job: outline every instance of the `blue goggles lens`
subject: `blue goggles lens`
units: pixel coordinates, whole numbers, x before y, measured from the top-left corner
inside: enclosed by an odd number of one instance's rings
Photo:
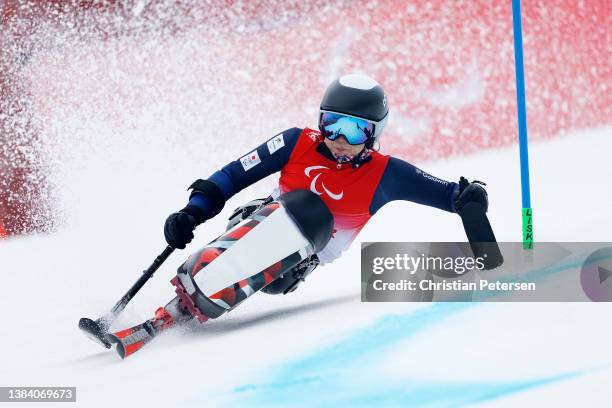
[[[333,141],[342,136],[344,136],[348,143],[352,145],[356,145],[363,144],[374,135],[374,124],[366,120],[335,113],[327,112],[323,112],[320,119],[319,126],[323,136]]]

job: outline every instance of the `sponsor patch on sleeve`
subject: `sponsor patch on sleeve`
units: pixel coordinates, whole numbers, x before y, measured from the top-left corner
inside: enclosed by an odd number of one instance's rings
[[[418,168],[415,168],[416,173],[420,175],[425,178],[441,184],[443,185],[447,185],[450,184],[446,181],[442,180],[427,173],[423,171]]]
[[[284,141],[284,137],[282,133],[278,135],[277,135],[267,142],[267,144],[270,154],[274,153],[281,148],[285,146]]]
[[[261,160],[256,149],[254,151],[244,156],[240,159],[241,164],[245,171],[247,171],[252,168],[261,163]]]

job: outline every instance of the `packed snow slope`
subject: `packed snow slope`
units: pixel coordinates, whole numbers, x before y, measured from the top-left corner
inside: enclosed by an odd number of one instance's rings
[[[360,302],[359,246],[356,242],[341,260],[316,270],[296,292],[286,296],[255,295],[229,314],[203,325],[166,333],[123,362],[115,353],[101,348],[81,334],[75,325],[81,316],[96,316],[108,309],[163,247],[162,224],[166,215],[184,204],[190,179],[208,175],[213,169],[204,156],[201,161],[182,160],[183,152],[164,140],[152,139],[135,147],[125,140],[120,146],[110,143],[91,151],[75,144],[81,155],[66,164],[63,184],[67,219],[66,227],[54,234],[9,239],[0,245],[2,276],[0,307],[4,311],[0,333],[2,346],[0,380],[1,385],[73,385],[78,387],[77,406],[125,406],[133,404],[156,406],[371,406],[373,400],[388,406],[457,406],[481,403],[486,406],[610,406],[609,382],[612,378],[610,304],[577,303],[471,304],[377,304]],[[612,222],[607,164],[612,146],[610,126],[534,144],[531,150],[536,239],[542,241],[609,241]],[[455,179],[460,175],[486,180],[491,202],[489,216],[500,240],[513,241],[520,239],[520,194],[517,146],[430,164],[423,167],[440,178]],[[409,203],[395,202],[382,209],[360,234],[359,241],[448,241],[465,239],[457,216]],[[268,191],[272,181],[256,185],[234,197],[220,216],[198,228],[196,240],[184,251],[175,253],[125,311],[116,327],[121,328],[144,320],[173,294],[168,281],[189,252],[213,239],[224,227],[226,217],[234,206]]]

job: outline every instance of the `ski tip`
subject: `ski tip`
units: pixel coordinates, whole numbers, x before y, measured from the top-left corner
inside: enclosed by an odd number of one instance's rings
[[[81,318],[79,321],[78,327],[91,339],[97,343],[109,349],[111,348],[111,344],[106,338],[106,334],[105,332],[98,322],[88,318]]]

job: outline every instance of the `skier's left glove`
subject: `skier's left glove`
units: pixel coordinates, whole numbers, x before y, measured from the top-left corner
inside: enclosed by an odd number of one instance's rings
[[[480,181],[475,180],[471,183],[465,178],[461,176],[459,183],[459,192],[455,201],[455,208],[458,213],[461,213],[461,209],[469,202],[476,202],[482,205],[485,212],[488,210],[488,195],[484,187],[486,184]]]

